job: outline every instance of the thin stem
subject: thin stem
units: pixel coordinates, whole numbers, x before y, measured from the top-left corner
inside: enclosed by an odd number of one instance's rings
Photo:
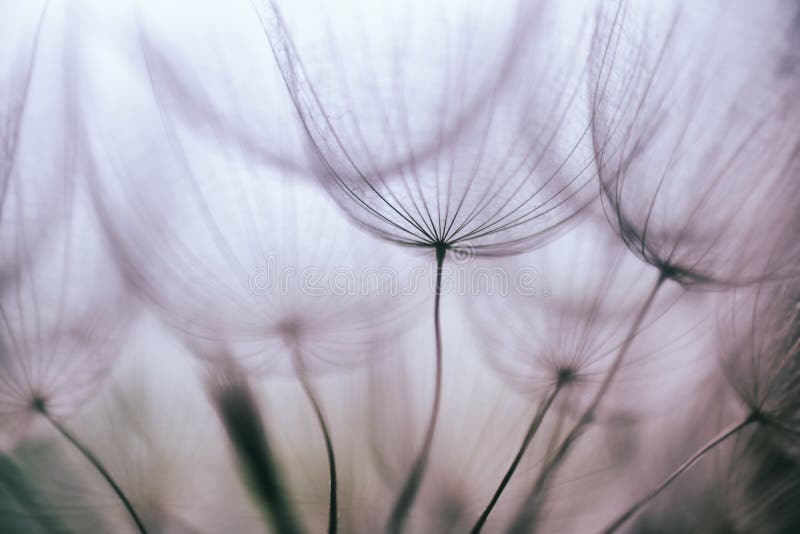
[[[550,478],[565,460],[572,446],[593,418],[598,407],[608,390],[616,374],[619,370],[630,347],[645,317],[666,277],[662,272],[658,278],[638,313],[629,331],[604,379],[589,405],[581,415],[579,419],[561,443],[552,458],[545,465],[539,475],[529,495],[508,532],[514,534],[534,533],[536,529],[536,520],[543,502],[545,487]]]
[[[38,406],[34,408],[48,420],[53,427],[83,455],[102,476],[111,487],[124,506],[141,534],[147,534],[147,530],[135,510],[131,503],[121,488],[96,456],[83,444],[62,425],[52,417],[48,411],[42,406]]]
[[[549,394],[548,393],[542,401],[525,435],[521,445],[516,455],[489,503],[472,529],[471,533],[476,534],[481,531],[487,519],[506,487],[518,466],[532,439],[535,435],[551,405],[562,387],[562,383],[558,383]]]
[[[559,438],[563,429],[566,418],[566,412],[562,409],[557,416],[555,426],[548,441],[546,452],[544,456],[545,462],[550,460],[559,442]]]
[[[434,308],[434,322],[436,351],[435,355],[436,361],[435,380],[433,406],[421,449],[415,461],[402,490],[393,508],[386,530],[390,534],[396,534],[400,532],[410,510],[419,488],[424,474],[431,448],[438,417],[440,404],[442,375],[442,341],[440,319],[440,304],[443,264],[446,253],[446,246],[441,244],[436,246],[436,278]]]
[[[329,534],[336,534],[338,526],[337,481],[336,465],[332,441],[326,420],[317,397],[308,379],[301,352],[295,346],[293,357],[295,369],[298,379],[306,396],[311,404],[323,435],[326,449],[329,472],[330,489],[329,490],[329,506],[328,529]]]
[[[689,458],[666,478],[663,482],[629,508],[615,520],[612,524],[602,531],[602,534],[611,534],[617,530],[643,507],[662,492],[676,479],[684,472],[688,470],[708,453],[722,443],[752,423],[756,422],[758,418],[754,413],[743,420],[730,426],[722,431],[702,447]]]

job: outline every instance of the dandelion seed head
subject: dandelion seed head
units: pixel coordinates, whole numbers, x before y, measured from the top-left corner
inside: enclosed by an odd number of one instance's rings
[[[595,176],[585,128],[570,115],[580,104],[587,31],[570,26],[546,28],[549,11],[521,3],[508,31],[498,26],[498,35],[511,35],[500,42],[509,42],[501,60],[502,78],[487,88],[477,87],[481,93],[474,103],[464,101],[463,93],[472,81],[459,71],[437,88],[444,92],[435,95],[436,114],[407,116],[402,99],[387,106],[376,120],[368,111],[375,97],[368,97],[362,106],[345,91],[341,100],[327,99],[328,92],[315,90],[315,80],[307,79],[309,58],[298,55],[286,25],[274,6],[261,15],[271,44],[305,128],[324,185],[347,215],[369,232],[391,242],[412,247],[466,249],[475,254],[501,256],[541,247],[572,223],[596,194],[591,182]],[[575,49],[564,53],[563,62],[545,60],[532,50],[552,45],[561,30],[577,35]],[[373,124],[377,120],[384,140],[380,152],[366,132]],[[557,88],[533,81],[550,76],[564,83]],[[420,131],[430,132],[433,144],[419,146]],[[383,158],[388,146],[392,155],[404,154],[388,163]],[[332,118],[330,109],[342,107],[348,112]],[[524,21],[529,21],[526,37],[522,37]],[[402,72],[390,73],[402,80]],[[371,88],[380,95],[380,85]]]
[[[100,236],[83,190],[78,189],[69,200],[71,208],[51,231],[48,254],[32,257],[12,286],[0,294],[0,432],[14,435],[13,441],[23,438],[37,414],[47,413],[59,418],[71,414],[95,394],[117,360],[135,316],[136,307],[129,304],[125,289]],[[17,254],[27,253],[26,241],[16,241]]]
[[[408,263],[378,240],[358,234],[317,186],[299,178],[296,171],[253,163],[246,153],[231,145],[220,151],[209,151],[209,141],[189,128],[182,117],[162,118],[155,114],[153,128],[173,143],[173,147],[153,147],[152,160],[175,170],[179,179],[168,182],[166,190],[156,187],[162,179],[149,168],[137,164],[139,151],[145,147],[112,146],[114,156],[104,162],[119,180],[97,180],[95,202],[120,265],[131,284],[191,348],[207,359],[219,354],[235,355],[248,369],[263,374],[292,374],[291,354],[300,351],[310,370],[342,369],[365,360],[371,339],[400,326],[408,317],[385,304],[388,299],[411,304],[415,296],[400,293]],[[186,154],[209,160],[207,165],[186,166]],[[145,100],[141,104],[150,114],[158,103]],[[117,158],[128,166],[121,169]]]
[[[719,349],[725,374],[740,400],[772,437],[776,444],[795,454],[800,453],[797,436],[800,425],[800,397],[797,392],[797,386],[800,380],[800,316],[797,305],[797,293],[791,284],[761,284],[748,293],[740,291],[731,296],[726,303],[729,308],[722,312],[722,325],[720,332]]]
[[[557,373],[557,383],[560,385],[564,385],[568,384],[572,382],[576,379],[577,374],[576,369],[568,366],[563,366],[558,368]]]
[[[787,105],[793,85],[776,77],[773,67],[786,43],[783,34],[772,27],[785,25],[785,15],[773,5],[757,6],[745,2],[733,4],[718,16],[680,4],[657,17],[643,6],[630,4],[609,18],[608,33],[598,41],[597,55],[604,58],[595,97],[596,111],[593,117],[593,135],[601,178],[602,199],[609,220],[628,248],[667,277],[685,286],[718,288],[757,282],[772,251],[796,209],[793,179],[798,140],[795,127],[797,106]],[[712,34],[716,43],[709,55],[692,54],[692,42]],[[791,276],[795,269],[787,257],[783,263],[771,262],[775,276]],[[737,44],[743,32],[750,32],[759,45],[744,52]],[[638,25],[624,22],[625,17],[642,17]],[[741,28],[741,20],[759,21],[748,28]],[[628,25],[639,28],[640,34],[625,33]]]

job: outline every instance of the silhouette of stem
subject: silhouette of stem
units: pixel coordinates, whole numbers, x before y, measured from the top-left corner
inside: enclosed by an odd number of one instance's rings
[[[442,342],[440,318],[440,308],[442,277],[443,264],[447,250],[445,245],[440,244],[436,246],[436,275],[434,309],[434,322],[436,351],[435,355],[436,361],[435,380],[433,404],[429,421],[421,448],[400,494],[396,501],[385,531],[390,534],[396,534],[400,532],[410,510],[419,488],[427,465],[438,417],[440,404],[442,375]]]
[[[218,413],[237,458],[258,503],[276,532],[283,534],[298,534],[304,532],[295,516],[282,484],[278,466],[271,448],[258,406],[245,379],[238,376],[213,387],[211,393],[214,406]]]
[[[101,475],[111,487],[126,509],[141,534],[147,534],[147,530],[135,510],[130,501],[121,488],[96,456],[68,430],[50,415],[42,401],[34,401],[34,409],[38,412],[69,442],[84,456]]]
[[[601,532],[604,534],[611,534],[617,530],[643,507],[662,492],[676,479],[712,450],[729,438],[735,435],[740,431],[758,420],[756,414],[752,414],[743,420],[730,426],[719,433],[690,457],[680,466],[675,470],[659,485],[625,511],[610,525]]]
[[[506,487],[518,466],[532,439],[538,430],[545,416],[563,385],[562,383],[558,383],[545,397],[542,401],[525,435],[521,445],[516,455],[489,503],[472,529],[472,534],[476,534],[481,531],[487,519]]]
[[[329,511],[328,530],[329,534],[336,534],[338,527],[337,480],[336,465],[332,441],[326,420],[317,397],[309,381],[300,350],[295,347],[293,357],[295,370],[303,390],[306,396],[311,404],[323,435],[326,449],[329,471],[330,490],[329,491]]]
[[[665,274],[661,273],[658,278],[638,313],[628,333],[604,379],[589,405],[581,415],[579,419],[561,443],[553,456],[542,469],[528,497],[509,530],[509,534],[522,534],[535,532],[537,518],[544,499],[545,487],[550,478],[564,462],[573,444],[580,436],[592,419],[600,403],[606,394],[615,376],[619,370],[630,347],[637,333],[661,286],[667,278]]]

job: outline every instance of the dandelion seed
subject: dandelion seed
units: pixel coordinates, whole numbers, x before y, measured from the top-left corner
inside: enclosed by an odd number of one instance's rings
[[[320,191],[286,169],[252,168],[253,162],[221,138],[218,152],[207,152],[209,142],[169,115],[160,115],[154,126],[169,144],[150,156],[157,176],[148,169],[125,164],[132,155],[129,147],[115,146],[109,162],[113,173],[121,178],[118,182],[98,181],[95,200],[122,269],[144,297],[158,308],[162,317],[177,330],[197,355],[210,361],[233,358],[247,370],[261,374],[293,374],[301,384],[320,427],[329,463],[330,494],[329,529],[335,532],[337,523],[336,473],[331,432],[311,379],[314,372],[345,369],[366,359],[370,341],[390,333],[404,316],[383,305],[387,298],[400,296],[373,286],[363,270],[383,254],[375,240],[352,240],[349,226]],[[165,190],[143,190],[141,184],[168,171],[174,173]],[[398,277],[397,271],[387,268],[374,274]],[[152,102],[144,101],[146,111],[153,114]]]
[[[692,288],[718,288],[792,276],[793,264],[772,262],[773,271],[764,273],[763,265],[776,241],[774,227],[782,228],[792,210],[793,197],[785,194],[795,188],[788,179],[800,143],[785,113],[788,87],[770,72],[763,74],[774,86],[753,87],[749,81],[774,65],[768,55],[781,44],[770,39],[735,69],[718,57],[705,58],[687,67],[683,62],[697,37],[711,35],[723,40],[730,30],[715,20],[687,17],[688,10],[679,9],[663,18],[669,23],[657,31],[647,23],[638,25],[627,22],[638,11],[627,2],[619,2],[608,17],[610,31],[598,31],[596,54],[600,59],[600,71],[595,82],[592,129],[604,205],[610,223],[631,251],[658,270],[660,277],[631,330],[631,340],[659,289],[667,279]],[[536,483],[541,498],[545,481],[563,460],[604,395],[599,395],[565,440]],[[624,360],[629,344],[624,344],[604,380],[603,394]],[[629,26],[645,30],[632,49],[627,43]],[[631,72],[622,77],[616,66],[627,61]],[[723,57],[734,49],[724,40],[719,48]],[[767,9],[757,13],[766,20],[777,14]],[[731,192],[742,193],[740,201],[731,201]],[[762,210],[770,210],[767,217],[755,216]],[[682,120],[674,119],[677,112],[686,113]],[[520,531],[530,520],[517,522]],[[776,239],[786,239],[787,229]],[[702,28],[713,23],[714,31]],[[645,20],[652,13],[643,10]],[[708,143],[697,148],[700,139]]]
[[[772,262],[774,272],[763,273],[764,261],[769,255],[790,216],[796,211],[796,188],[791,178],[800,143],[794,124],[798,108],[790,104],[791,83],[776,76],[778,51],[787,44],[783,35],[772,28],[783,14],[769,6],[756,7],[744,2],[731,6],[726,3],[726,14],[719,19],[681,6],[651,12],[622,1],[609,16],[609,30],[597,48],[602,60],[597,80],[592,132],[598,157],[604,206],[610,223],[633,253],[685,287],[716,288],[756,283],[759,275],[778,278],[796,275],[793,264]],[[739,19],[753,17],[752,39],[760,43],[742,56],[735,42],[741,38]],[[714,38],[713,54],[691,54],[699,39]],[[659,25],[658,16],[668,23]]]
[[[501,77],[478,95],[488,103],[478,105],[464,99],[469,86],[464,71],[457,71],[433,91],[437,115],[420,117],[419,121],[408,115],[403,93],[379,112],[380,130],[390,134],[381,151],[372,144],[370,118],[350,96],[331,105],[344,108],[342,120],[333,117],[328,101],[308,74],[308,61],[299,53],[279,10],[271,3],[261,15],[265,30],[319,164],[326,187],[348,215],[371,233],[396,244],[433,250],[437,267],[434,312],[436,382],[430,420],[418,457],[400,494],[386,529],[398,532],[411,508],[425,470],[438,417],[441,387],[442,345],[439,315],[442,267],[448,251],[491,256],[507,255],[542,246],[575,220],[592,198],[593,160],[584,149],[587,129],[571,113],[580,105],[580,81],[585,70],[580,49],[565,51],[564,62],[546,54],[532,53],[529,47],[550,46],[558,30],[550,34],[543,30],[546,11],[520,5],[506,53],[518,56],[500,64]],[[435,144],[419,146],[417,139],[430,131]],[[399,69],[391,73],[401,85],[404,75]],[[451,63],[443,61],[440,68],[450,76]],[[555,80],[565,84],[556,91],[548,82]],[[380,96],[379,85],[372,88]]]
[[[21,275],[15,287],[0,298],[0,430],[5,438],[16,441],[24,436],[30,424],[37,418],[45,419],[90,462],[112,488],[141,532],[147,532],[126,495],[95,454],[62,424],[62,419],[77,409],[95,392],[117,358],[131,316],[121,305],[123,285],[115,274],[98,238],[91,241],[91,221],[85,204],[75,202],[72,218],[63,222],[57,246],[51,248],[52,256],[37,259]],[[105,280],[105,285],[98,286],[98,280]]]
[[[797,305],[798,297],[794,285],[768,285],[762,282],[756,290],[750,310],[741,317],[741,299],[732,299],[731,325],[734,329],[721,335],[723,349],[723,362],[732,385],[747,408],[747,415],[725,428],[671,473],[664,481],[635,503],[602,532],[609,534],[616,531],[642,508],[660,494],[685,472],[710,452],[726,441],[755,426],[757,431],[770,433],[775,439],[789,443],[797,453],[799,399],[797,395],[797,386],[800,376],[800,312]]]

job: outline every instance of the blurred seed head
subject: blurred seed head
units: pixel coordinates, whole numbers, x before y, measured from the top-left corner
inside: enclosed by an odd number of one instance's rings
[[[673,280],[687,286],[718,287],[755,283],[759,278],[797,275],[792,257],[771,263],[772,272],[762,272],[776,242],[795,234],[797,157],[800,140],[795,127],[799,107],[793,104],[797,82],[780,74],[777,63],[790,45],[787,40],[785,7],[779,3],[726,2],[717,9],[686,3],[662,5],[623,1],[608,7],[595,49],[599,71],[595,82],[592,132],[601,178],[602,197],[609,221],[631,250]],[[740,46],[744,39],[755,46]],[[707,53],[693,53],[701,46]]]

